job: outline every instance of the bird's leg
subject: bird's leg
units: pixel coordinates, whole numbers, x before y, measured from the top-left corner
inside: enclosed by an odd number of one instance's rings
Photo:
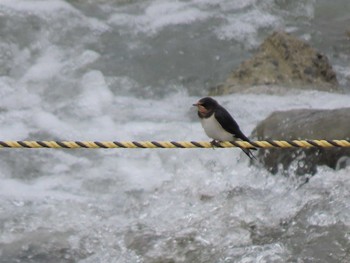
[[[220,142],[219,140],[214,140],[216,139],[213,140],[210,142],[214,150],[215,147],[221,147]]]

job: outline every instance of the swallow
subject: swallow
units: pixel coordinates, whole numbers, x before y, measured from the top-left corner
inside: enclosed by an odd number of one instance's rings
[[[192,105],[198,107],[198,115],[201,121],[202,126],[207,136],[213,139],[212,144],[213,146],[217,145],[218,141],[231,141],[235,139],[238,139],[249,142],[251,141],[244,135],[240,129],[239,125],[237,123],[226,109],[220,105],[217,101],[210,97],[204,97],[194,104]],[[251,159],[255,158],[255,157],[250,150],[258,150],[253,147],[248,149],[241,148],[246,155]]]

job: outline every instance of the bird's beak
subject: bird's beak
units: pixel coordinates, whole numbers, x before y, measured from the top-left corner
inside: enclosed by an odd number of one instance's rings
[[[196,103],[192,105],[198,107],[200,104],[199,103]]]

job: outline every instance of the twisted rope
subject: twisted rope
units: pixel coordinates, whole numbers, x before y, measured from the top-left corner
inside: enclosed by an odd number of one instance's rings
[[[87,148],[101,148],[105,149],[110,148],[213,148],[213,146],[210,142],[184,141],[0,141],[0,148],[62,148],[66,149]],[[249,142],[241,141],[230,141],[220,142],[214,147],[227,148],[237,147],[242,148],[296,148],[307,148],[316,147],[320,148],[341,147],[350,147],[350,140],[272,140],[266,140],[262,141],[253,141]]]

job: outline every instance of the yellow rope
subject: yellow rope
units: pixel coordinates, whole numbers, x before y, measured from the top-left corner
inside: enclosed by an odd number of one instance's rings
[[[87,148],[213,148],[213,146],[210,142],[182,141],[106,141],[33,141],[0,141],[0,148],[62,148],[66,149]],[[320,148],[339,147],[350,147],[350,140],[292,140],[288,141],[280,140],[267,140],[265,141],[253,141],[249,142],[241,141],[231,141],[221,142],[215,145],[215,147],[228,148],[234,147],[245,148],[291,148],[295,147],[300,148],[305,148],[316,147]]]

